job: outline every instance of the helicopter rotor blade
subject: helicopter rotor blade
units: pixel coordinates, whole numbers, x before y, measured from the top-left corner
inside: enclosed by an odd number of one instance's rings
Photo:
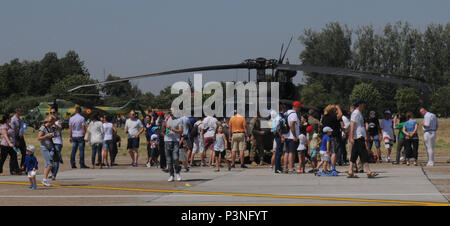
[[[143,78],[160,76],[164,75],[175,74],[192,72],[207,71],[218,70],[237,69],[241,69],[248,68],[249,65],[245,63],[240,63],[242,64],[219,65],[214,66],[198,67],[174,70],[148,74],[133,76],[128,77],[115,80],[107,81],[100,82],[96,83],[81,85],[74,87],[68,90],[67,92],[72,92],[81,88],[97,86],[101,85],[105,85],[123,82],[127,82],[131,80]]]
[[[334,75],[349,76],[364,79],[387,82],[392,83],[403,84],[430,90],[430,88],[428,84],[418,81],[407,80],[403,77],[398,75],[394,75],[382,73],[364,72],[356,71],[348,69],[334,67],[318,66],[297,65],[285,64],[281,64],[277,66],[277,69],[284,70],[291,70],[315,73]]]
[[[281,63],[283,63],[288,50],[290,46],[293,39],[293,36],[291,36],[291,38],[285,51],[282,58],[281,59]]]
[[[280,54],[278,62],[281,64],[282,64],[282,56],[284,47],[284,43],[282,43]]]

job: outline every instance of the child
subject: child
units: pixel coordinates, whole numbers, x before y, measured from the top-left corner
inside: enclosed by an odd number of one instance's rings
[[[309,132],[308,130],[309,146],[309,151],[311,158],[311,164],[313,169],[310,171],[308,172],[313,173],[317,172],[316,171],[317,163],[317,158],[319,146],[321,142],[321,141],[318,134],[313,131]],[[309,134],[313,133],[312,136]]]
[[[150,151],[148,154],[149,157],[147,167],[152,167],[150,166],[154,163],[157,168],[159,164],[159,163],[157,159],[158,156],[157,155],[159,152],[159,127],[155,126],[152,129],[152,134],[150,138]]]
[[[26,156],[25,157],[25,161],[22,167],[22,169],[27,171],[29,180],[30,180],[31,185],[27,188],[32,189],[36,189],[36,175],[38,171],[38,162],[35,156],[34,155],[35,148],[33,145],[29,145],[27,148]]]
[[[330,162],[330,136],[332,135],[332,131],[334,131],[329,127],[325,127],[323,130],[324,134],[320,145],[320,153],[321,161],[317,167],[317,169],[318,171],[323,164],[324,168],[323,166],[323,171],[324,173],[328,173],[327,171],[329,160]]]
[[[220,170],[220,164],[222,159],[225,161],[228,167],[228,171],[232,170],[231,169],[231,166],[229,162],[225,157],[226,152],[226,148],[228,145],[226,137],[224,133],[223,132],[223,126],[221,125],[219,125],[217,129],[217,131],[214,146],[215,155],[216,165],[216,170],[214,171],[219,172]]]
[[[299,135],[299,145],[297,149],[298,153],[299,163],[299,170],[296,172],[299,173],[304,173],[305,171],[305,155],[307,151],[307,139],[305,135],[303,133]]]

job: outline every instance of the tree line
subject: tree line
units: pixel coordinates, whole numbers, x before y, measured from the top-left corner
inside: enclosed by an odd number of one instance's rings
[[[449,101],[443,101],[450,99],[450,22],[445,25],[437,24],[429,24],[423,31],[413,27],[408,23],[398,22],[394,24],[387,24],[381,30],[370,25],[361,26],[350,30],[347,25],[342,25],[338,23],[330,23],[318,32],[307,28],[298,39],[305,48],[298,56],[303,64],[310,65],[340,67],[361,71],[387,73],[401,76],[403,79],[421,81],[430,85],[432,91],[427,95],[420,90],[400,85],[374,81],[364,80],[347,77],[322,75],[314,73],[306,73],[306,85],[300,86],[300,96],[306,104],[316,106],[324,106],[331,103],[338,103],[347,107],[356,97],[364,97],[368,100],[370,107],[380,113],[385,109],[400,112],[411,111],[418,113],[418,108],[422,105],[443,116],[447,116],[450,111]]]
[[[338,76],[332,76],[306,72],[306,84],[298,84],[300,98],[305,104],[318,107],[323,107],[329,104],[339,104],[347,108],[356,98],[365,98],[370,108],[380,113],[386,109],[399,112],[411,111],[416,112],[421,105],[428,107],[438,115],[447,116],[450,111],[450,34],[450,24],[430,24],[422,31],[406,22],[398,22],[394,24],[387,24],[381,30],[370,25],[365,25],[352,29],[338,23],[329,23],[322,30],[305,29],[299,39],[304,48],[298,57],[304,65],[308,65],[342,67],[355,70],[395,74],[407,79],[412,79],[425,82],[431,86],[431,92],[427,98],[420,90],[400,85]],[[163,88],[157,96],[151,92],[143,93],[138,87],[127,82],[100,88],[81,89],[78,93],[87,94],[104,94],[103,96],[84,98],[77,98],[64,94],[67,89],[77,85],[98,82],[91,77],[88,70],[76,52],[72,50],[59,59],[56,53],[50,51],[39,61],[22,61],[15,59],[0,66],[0,112],[10,112],[15,108],[22,105],[27,111],[42,101],[50,101],[55,98],[70,99],[94,105],[119,106],[134,98],[144,105],[167,110],[175,96],[170,93],[170,87]],[[114,80],[120,78],[108,74],[107,80]]]

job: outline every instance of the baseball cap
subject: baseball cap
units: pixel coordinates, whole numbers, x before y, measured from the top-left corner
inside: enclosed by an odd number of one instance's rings
[[[158,129],[160,128],[156,126],[154,126],[154,128],[153,126],[151,130],[152,132],[153,133]]]
[[[325,133],[334,131],[333,130],[333,129],[329,127],[325,127],[324,129],[323,127],[323,132]]]
[[[27,148],[27,150],[34,153],[35,149],[35,146],[33,145],[28,145]]]
[[[295,101],[293,104],[294,107],[304,107],[304,105],[300,103],[302,102],[298,101]]]
[[[163,116],[165,114],[161,111],[160,111],[156,114],[159,116]]]
[[[383,113],[387,114],[391,114],[391,111],[389,110],[387,110]]]
[[[308,126],[306,129],[307,132],[309,132],[313,130],[313,127],[312,126]]]

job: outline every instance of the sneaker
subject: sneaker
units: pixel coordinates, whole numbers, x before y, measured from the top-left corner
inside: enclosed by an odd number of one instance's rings
[[[433,167],[434,165],[434,163],[430,162],[428,162],[426,166],[429,167]]]
[[[185,168],[184,171],[185,172],[187,172],[185,173],[189,172],[189,168]]]
[[[43,186],[50,187],[51,185],[52,184],[48,183],[49,182],[45,179],[43,180],[42,181]]]
[[[168,182],[170,182],[174,181],[174,177],[172,176],[170,176],[168,180]]]
[[[248,168],[246,165],[242,164],[241,167],[242,168]]]
[[[150,162],[147,162],[146,167],[148,168],[152,167],[151,166]]]
[[[137,167],[137,165],[138,164],[134,163],[133,162],[132,167]]]
[[[387,157],[386,160],[387,163],[390,163],[391,161],[390,157]]]
[[[33,189],[33,185],[31,185],[27,188],[29,189]]]
[[[33,186],[32,189],[37,189],[37,185],[35,184],[31,185]]]
[[[418,166],[418,165],[417,161],[414,161],[414,166]]]
[[[176,179],[177,181],[181,181],[182,179],[181,175],[180,174],[176,174]]]
[[[83,166],[80,166],[80,168],[85,169],[89,168],[89,167],[85,165],[81,165]]]
[[[72,169],[76,169],[77,168],[76,165],[72,165]]]

